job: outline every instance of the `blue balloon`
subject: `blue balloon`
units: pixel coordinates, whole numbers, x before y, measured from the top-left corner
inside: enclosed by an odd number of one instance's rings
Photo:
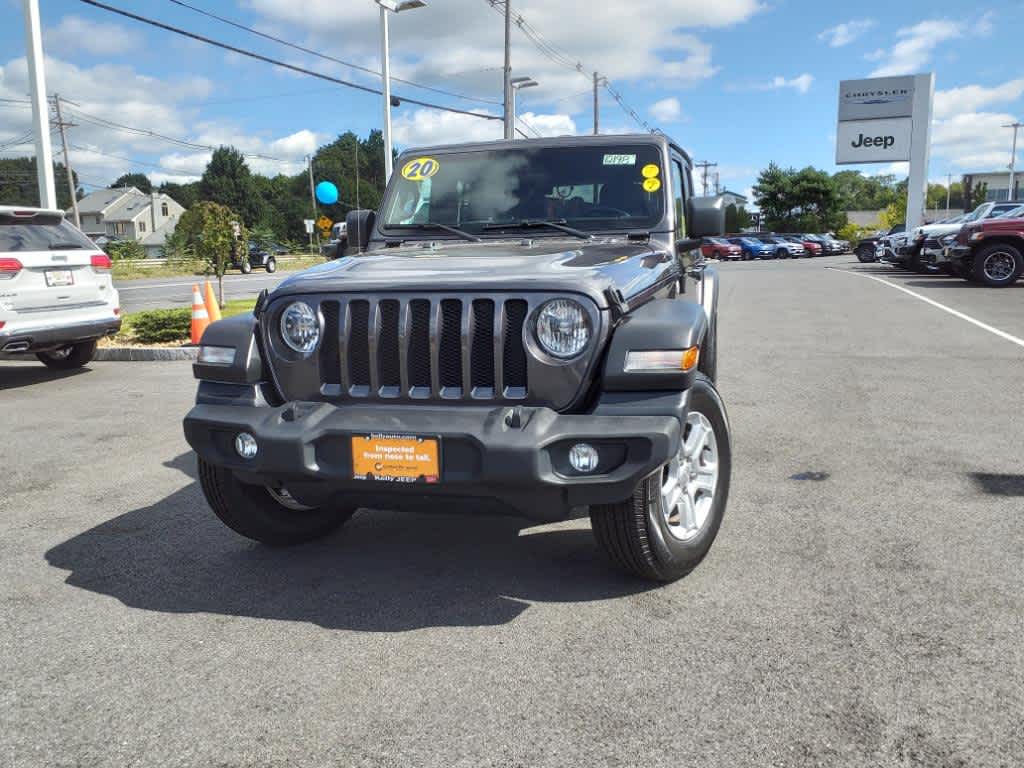
[[[321,204],[330,205],[338,202],[339,194],[336,185],[328,181],[323,181],[316,185],[316,198]]]

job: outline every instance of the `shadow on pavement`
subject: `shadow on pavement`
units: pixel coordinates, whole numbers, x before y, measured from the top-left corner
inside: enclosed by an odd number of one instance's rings
[[[67,378],[83,374],[88,372],[89,368],[80,368],[63,371],[51,369],[40,363],[32,365],[9,365],[10,359],[6,360],[0,359],[0,391],[33,386],[39,384],[54,383]],[[22,358],[19,362],[29,362],[29,359]],[[35,359],[31,358],[31,362],[35,363]]]
[[[197,612],[312,623],[326,628],[376,632],[397,632],[426,627],[499,625],[513,620],[533,602],[570,602],[600,600],[642,593],[653,585],[616,574],[605,563],[588,528],[524,530],[522,521],[506,518],[361,511],[335,534],[319,542],[278,550],[247,541],[225,527],[208,508],[196,482],[156,503],[113,518],[50,549],[46,554],[48,564],[68,571],[67,584],[118,599],[130,607],[173,613]],[[165,464],[195,477],[194,457],[188,452]]]
[[[994,495],[1024,497],[1024,474],[1000,474],[972,472],[967,474],[977,487],[986,494]]]

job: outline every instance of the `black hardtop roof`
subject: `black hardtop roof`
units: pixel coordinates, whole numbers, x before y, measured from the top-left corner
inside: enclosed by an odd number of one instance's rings
[[[688,153],[664,134],[640,133],[626,134],[570,135],[555,137],[517,139],[513,141],[503,140],[427,146],[409,147],[400,154],[404,156],[462,151],[517,149],[525,147],[552,148],[576,146],[604,146],[657,145],[671,148],[680,153],[692,168],[692,160]]]

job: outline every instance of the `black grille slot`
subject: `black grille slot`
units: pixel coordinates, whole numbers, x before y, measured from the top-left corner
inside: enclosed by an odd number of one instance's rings
[[[472,305],[473,319],[471,345],[471,384],[474,389],[481,388],[493,388],[495,383],[494,348],[494,300],[473,300]]]
[[[399,352],[399,322],[400,316],[398,300],[382,300],[379,305],[381,320],[380,337],[378,343],[378,349],[379,379],[381,387],[394,388],[393,396],[398,394],[401,383]]]
[[[439,383],[442,388],[457,388],[461,390],[461,374],[462,364],[461,341],[461,324],[462,302],[455,299],[447,299],[441,301],[441,315],[439,349]]]
[[[370,386],[369,341],[368,337],[369,327],[369,302],[364,300],[354,300],[349,305],[350,320],[348,352],[349,378],[352,386]]]
[[[408,366],[409,386],[416,388],[426,388],[428,393],[431,386],[430,341],[430,301],[423,299],[415,299],[410,302],[410,317],[408,346]]]
[[[527,382],[527,359],[522,337],[523,327],[527,312],[527,302],[523,300],[508,300],[505,305],[505,326],[503,330],[503,363],[504,383],[507,390],[514,388],[521,390],[525,393]]]
[[[339,301],[323,301],[320,305],[324,323],[324,336],[321,343],[320,352],[320,363],[321,379],[324,384],[335,385],[341,385],[341,371],[339,341]]]

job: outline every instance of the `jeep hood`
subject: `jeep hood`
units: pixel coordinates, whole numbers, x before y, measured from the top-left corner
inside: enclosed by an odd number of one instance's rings
[[[672,256],[654,243],[629,241],[624,238],[598,238],[587,242],[577,239],[536,238],[519,241],[486,241],[479,243],[440,241],[418,243],[397,248],[381,248],[316,266],[286,279],[271,294],[272,298],[292,294],[411,291],[436,293],[462,291],[531,291],[574,292],[589,295],[602,309],[608,306],[607,289],[619,289],[627,300],[667,278],[667,273],[674,268]]]

